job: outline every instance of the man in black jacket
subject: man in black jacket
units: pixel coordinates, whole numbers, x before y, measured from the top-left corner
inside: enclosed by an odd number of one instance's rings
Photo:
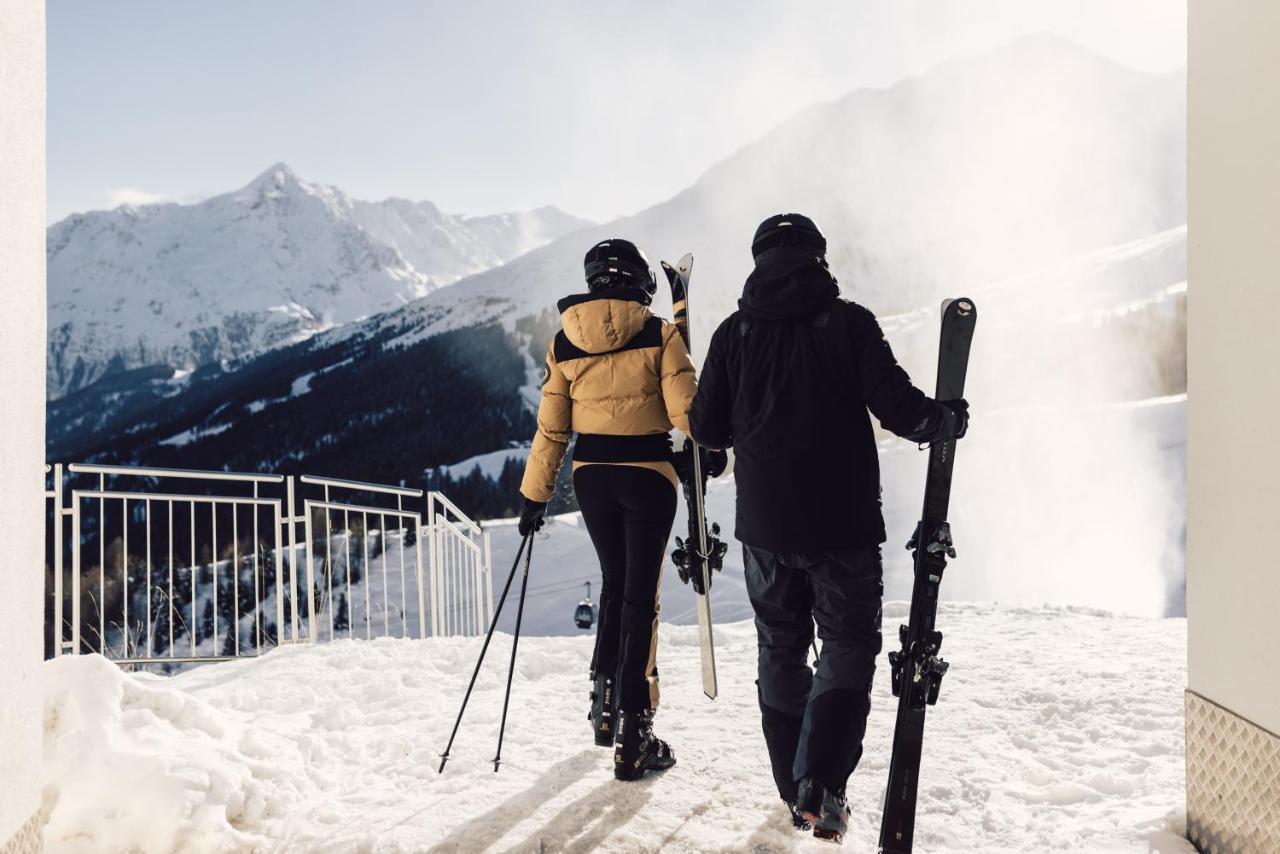
[[[798,827],[812,821],[816,835],[839,839],[847,823],[845,784],[861,756],[876,656],[881,651],[882,544],[885,540],[876,445],[868,408],[890,432],[916,442],[933,442],[965,434],[968,406],[963,400],[935,402],[914,386],[896,360],[872,312],[840,297],[837,283],[826,267],[826,240],[808,217],[784,213],[763,221],[751,244],[756,266],[745,285],[738,309],[719,326],[711,341],[690,415],[693,438],[709,448],[735,447],[737,496],[736,536],[744,545],[746,581],[758,628],[758,689],[764,733],[779,794],[790,804]],[[823,647],[816,675],[806,661],[816,621]]]

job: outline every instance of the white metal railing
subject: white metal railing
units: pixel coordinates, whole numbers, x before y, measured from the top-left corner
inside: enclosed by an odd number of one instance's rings
[[[484,632],[493,610],[490,533],[464,515],[455,505],[439,492],[430,492],[427,496],[428,528],[431,536],[432,602],[431,622],[433,635],[470,635]]]
[[[46,466],[50,507],[51,654],[99,652],[117,661],[144,664],[221,660],[260,653],[280,643],[380,636],[421,637],[437,635],[482,633],[493,610],[488,535],[440,493],[426,495],[428,522],[405,502],[424,498],[422,490],[331,478],[80,464]],[[428,542],[427,564],[423,559],[423,536]],[[177,488],[159,489],[159,483],[178,484]]]
[[[300,481],[323,488],[323,499],[305,499],[303,514],[309,587],[320,595],[310,597],[308,617],[312,639],[358,636],[358,625],[363,622],[365,639],[374,637],[378,612],[381,619],[378,636],[427,637],[426,588],[429,572],[423,564],[421,515],[416,511],[404,509],[404,498],[422,498],[422,490],[303,475]],[[320,563],[321,582],[316,586],[314,546],[320,527],[316,521],[317,511],[323,516],[324,553]],[[354,495],[394,496],[395,507],[355,503]],[[332,491],[353,495],[348,501],[334,500]],[[334,518],[340,514],[342,523],[335,536]],[[411,551],[411,561],[406,559],[406,551]],[[411,574],[405,565],[412,562]]]

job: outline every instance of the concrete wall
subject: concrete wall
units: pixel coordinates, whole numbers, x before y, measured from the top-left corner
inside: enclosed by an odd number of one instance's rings
[[[1203,852],[1280,852],[1280,656],[1280,554],[1275,543],[1280,526],[1280,144],[1280,4],[1274,0],[1191,0],[1189,9],[1188,140],[1189,243],[1188,682],[1186,717],[1188,835]]]
[[[1280,598],[1280,488],[1280,4],[1272,0],[1193,0],[1190,7],[1188,158],[1189,180],[1189,523],[1188,551],[1189,683],[1193,690],[1276,734],[1280,730]]]
[[[42,654],[44,530],[43,506],[45,299],[45,34],[43,0],[0,0],[0,397],[3,401],[3,423],[0,427],[0,576],[4,585],[0,609],[0,851],[29,851],[39,844],[41,701],[38,674]]]

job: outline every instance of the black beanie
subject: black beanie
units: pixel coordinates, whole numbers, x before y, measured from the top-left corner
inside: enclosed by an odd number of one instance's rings
[[[814,222],[806,216],[795,213],[786,213],[772,216],[764,220],[756,230],[751,246],[753,258],[757,258],[764,252],[779,245],[790,245],[813,250],[817,256],[824,257],[827,249],[826,240]]]

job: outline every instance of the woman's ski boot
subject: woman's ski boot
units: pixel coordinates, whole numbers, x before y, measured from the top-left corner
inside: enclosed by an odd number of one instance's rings
[[[617,733],[614,754],[614,773],[616,779],[628,781],[638,780],[646,771],[668,769],[677,763],[670,746],[653,733],[652,724],[653,714],[651,710],[639,713],[619,711],[616,715]]]
[[[590,695],[591,707],[589,714],[594,736],[595,746],[608,747],[614,745],[615,737],[614,719],[615,715],[615,692],[612,678],[598,676],[595,680],[595,686]]]

